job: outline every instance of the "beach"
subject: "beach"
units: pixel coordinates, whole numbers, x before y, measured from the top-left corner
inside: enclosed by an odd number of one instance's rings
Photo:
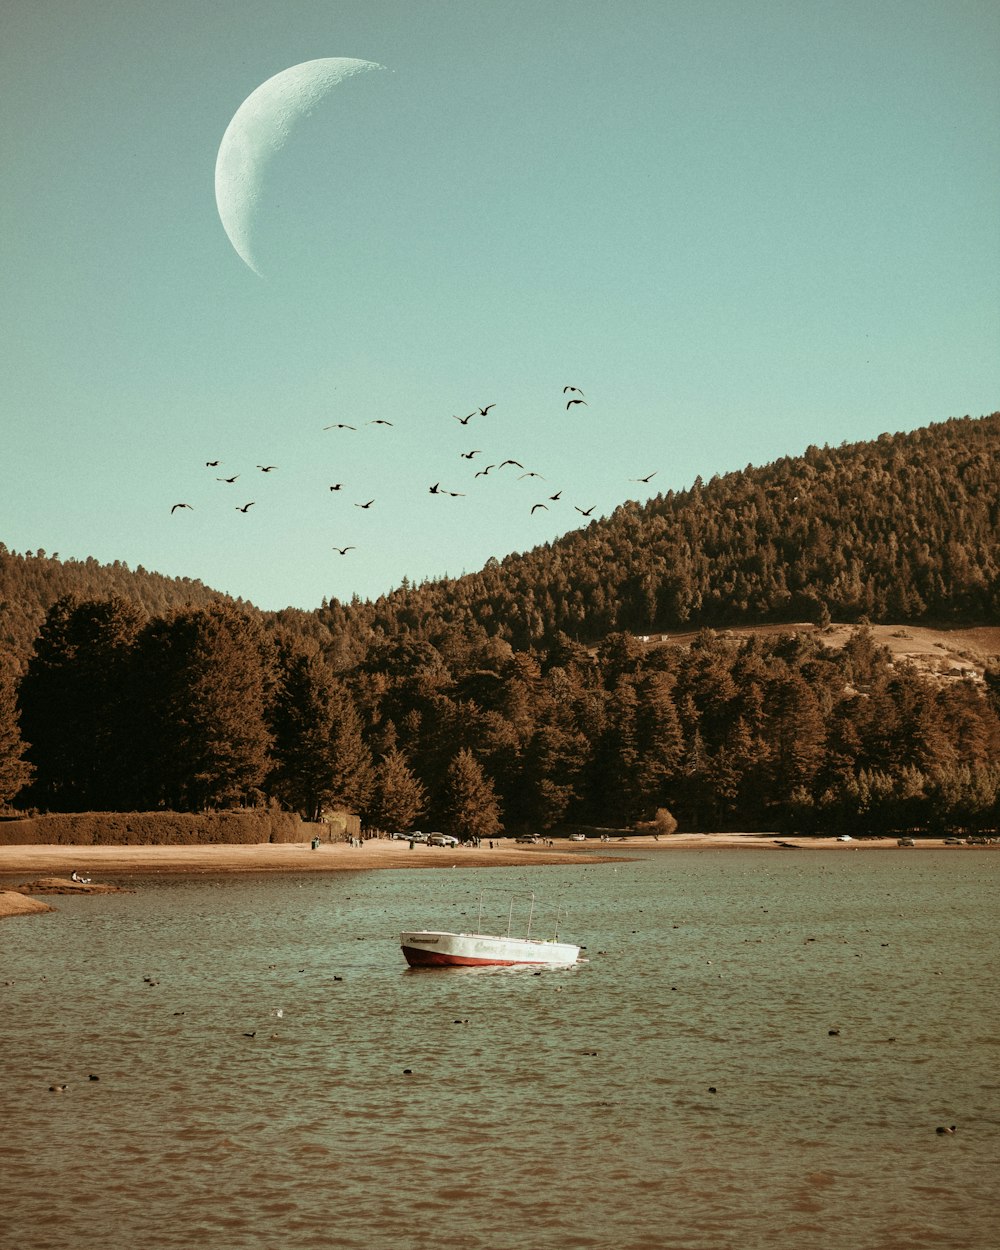
[[[205,874],[358,871],[407,868],[506,867],[591,863],[623,855],[668,853],[674,850],[740,849],[770,851],[793,849],[836,850],[844,852],[938,848],[944,845],[942,839],[919,839],[913,847],[899,848],[894,837],[855,839],[843,843],[834,837],[781,837],[772,833],[681,833],[655,839],[651,836],[589,837],[584,843],[559,839],[527,845],[505,837],[478,846],[435,847],[398,840],[372,839],[353,845],[346,842],[321,842],[314,850],[311,842],[291,843],[175,845],[68,845],[46,844],[0,846],[0,877],[7,878],[20,874],[46,874],[69,878],[73,871],[98,881],[109,876],[154,876],[160,874]],[[991,849],[961,846],[955,851]]]

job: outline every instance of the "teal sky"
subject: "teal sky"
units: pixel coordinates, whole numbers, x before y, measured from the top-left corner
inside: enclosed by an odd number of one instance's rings
[[[454,576],[552,539],[623,503],[778,457],[1000,408],[1000,7],[976,0],[787,0],[496,0],[350,0],[101,0],[101,4],[8,0],[0,29],[3,445],[0,539],[11,549],[113,561],[195,579],[268,608],[377,595],[409,580]],[[388,69],[335,88],[275,160],[252,222],[262,277],[240,260],[220,222],[213,193],[216,153],[233,113],[258,85],[289,66],[325,56],[374,60]],[[509,457],[541,477],[521,479],[514,465],[474,478],[476,469]],[[588,402],[566,411],[565,385],[581,387]],[[452,419],[495,403],[464,426]]]

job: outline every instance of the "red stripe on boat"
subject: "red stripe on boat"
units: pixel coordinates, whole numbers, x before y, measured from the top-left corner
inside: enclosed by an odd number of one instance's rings
[[[402,946],[402,951],[409,965],[414,966],[511,966],[525,964],[544,964],[545,960],[510,960],[491,958],[480,958],[428,951],[424,949]]]

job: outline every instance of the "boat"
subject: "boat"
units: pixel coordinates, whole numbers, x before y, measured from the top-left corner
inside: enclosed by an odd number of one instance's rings
[[[506,934],[490,934],[481,932],[485,890],[480,893],[477,931],[469,933],[423,930],[401,932],[400,939],[402,952],[410,967],[545,966],[569,967],[578,961],[580,950],[578,945],[558,941],[558,930],[552,939],[532,938],[530,934],[535,898],[533,893],[511,894]],[[530,899],[525,937],[515,936],[512,932],[515,899]]]

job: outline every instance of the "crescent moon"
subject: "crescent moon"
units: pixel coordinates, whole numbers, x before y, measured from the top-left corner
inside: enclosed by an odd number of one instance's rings
[[[356,75],[386,68],[373,62],[349,58],[323,58],[298,64],[278,73],[257,87],[243,102],[232,118],[222,138],[217,157],[215,173],[215,196],[220,219],[233,247],[247,265],[260,276],[252,244],[252,227],[267,167],[287,142],[298,121],[315,110],[335,86]]]

